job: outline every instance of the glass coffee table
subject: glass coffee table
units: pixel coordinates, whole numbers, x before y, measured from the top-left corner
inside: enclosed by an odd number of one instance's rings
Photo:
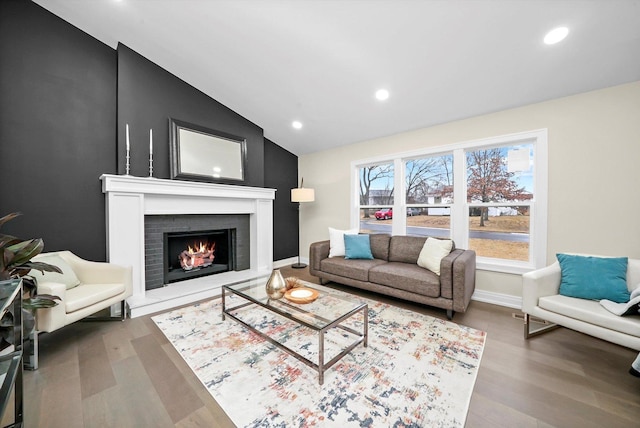
[[[305,287],[315,289],[318,293],[317,299],[311,303],[301,304],[294,303],[284,298],[273,300],[268,298],[265,288],[268,277],[222,286],[222,319],[228,316],[269,342],[288,353],[300,361],[318,371],[320,385],[324,380],[324,372],[355,348],[362,343],[365,348],[368,344],[368,304],[338,294],[329,288],[314,284],[302,282]],[[282,333],[278,338],[267,329],[259,328],[258,324],[271,325],[278,322],[278,317],[293,321],[292,325],[305,327],[318,334],[317,362],[314,355],[304,356],[302,351],[306,349],[292,347],[283,339],[291,336]],[[339,347],[335,355],[325,355],[326,335],[332,335],[332,348]],[[333,338],[341,339],[335,345]],[[283,333],[277,328],[272,332]],[[353,315],[361,313],[362,317]],[[262,322],[256,322],[257,318]]]

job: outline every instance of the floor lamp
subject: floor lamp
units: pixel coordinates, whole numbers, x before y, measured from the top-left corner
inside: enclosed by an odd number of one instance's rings
[[[307,202],[312,202],[315,200],[314,189],[310,188],[303,188],[303,179],[302,177],[300,187],[298,188],[291,189],[291,202],[298,203],[298,215],[300,208],[300,203]],[[292,268],[300,269],[308,266],[300,262],[300,249],[298,252],[298,263],[293,263]]]

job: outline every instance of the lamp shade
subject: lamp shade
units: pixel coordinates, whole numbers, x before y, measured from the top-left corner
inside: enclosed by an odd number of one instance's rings
[[[314,189],[310,188],[295,188],[291,190],[291,202],[312,202],[315,200]]]

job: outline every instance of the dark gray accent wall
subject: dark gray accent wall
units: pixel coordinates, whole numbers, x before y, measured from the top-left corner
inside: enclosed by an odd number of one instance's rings
[[[128,122],[130,131],[131,175],[147,176],[149,163],[149,130],[153,128],[154,156],[154,176],[158,178],[170,178],[169,117],[225,133],[245,138],[247,145],[247,165],[244,183],[225,183],[260,187],[264,187],[264,153],[263,130],[251,122],[132,50],[123,44],[118,44],[118,172],[123,174],[125,170],[126,135],[125,128]]]
[[[67,249],[87,259],[102,260],[106,259],[105,206],[99,174],[116,172],[114,143],[116,135],[116,91],[117,63],[116,52],[112,49],[30,1],[22,0],[2,0],[0,4],[0,181],[0,216],[17,211],[22,212],[23,216],[5,225],[1,231],[23,238],[44,238],[45,251]]]
[[[154,129],[154,177],[170,178],[168,117],[171,117],[246,138],[248,150],[247,186],[277,188],[274,210],[274,259],[279,260],[297,255],[298,237],[297,210],[289,201],[289,189],[297,185],[297,157],[269,141],[264,141],[261,128],[123,45],[114,50],[29,0],[1,0],[0,5],[0,184],[0,216],[16,211],[22,212],[23,216],[3,226],[2,231],[24,238],[43,237],[46,251],[67,249],[84,258],[99,261],[106,259],[105,203],[99,178],[101,174],[123,174],[125,167],[125,123],[130,125],[133,176],[148,176],[148,129]]]
[[[280,260],[292,257],[298,256],[299,232],[298,204],[290,202],[290,189],[297,187],[298,157],[269,140],[265,138],[264,145],[265,187],[277,189],[274,204],[274,243],[273,248],[274,260]]]

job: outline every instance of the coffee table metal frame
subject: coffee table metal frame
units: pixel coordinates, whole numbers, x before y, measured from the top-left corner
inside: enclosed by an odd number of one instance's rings
[[[305,310],[304,305],[291,304],[283,298],[277,301],[292,312],[288,312],[270,304],[273,300],[260,301],[242,292],[242,288],[238,289],[239,284],[232,284],[222,286],[222,321],[227,316],[231,318],[274,345],[288,353],[300,361],[316,370],[319,374],[319,385],[323,384],[325,371],[331,367],[358,345],[362,343],[364,347],[368,347],[368,305],[364,303],[357,305],[351,310],[333,320],[324,318],[317,314]],[[262,308],[296,322],[319,333],[319,350],[317,363],[301,355],[297,352],[264,333],[231,313],[232,311],[255,304]],[[333,328],[339,328],[356,336],[356,340],[329,361],[325,362],[324,341],[326,332]],[[363,333],[340,324],[360,311],[363,313]],[[319,327],[296,317],[292,313],[300,313],[310,315],[316,319],[323,321],[324,325]],[[238,305],[228,308],[226,304],[226,297],[227,293],[238,296],[247,301]],[[244,289],[257,286],[249,284]],[[330,293],[326,289],[322,289],[322,293]]]

